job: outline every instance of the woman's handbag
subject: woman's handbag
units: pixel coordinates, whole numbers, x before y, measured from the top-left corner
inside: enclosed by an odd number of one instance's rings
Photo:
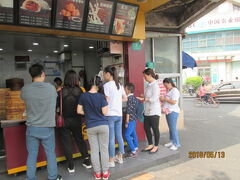
[[[64,125],[64,120],[62,112],[62,91],[61,89],[59,93],[60,99],[60,112],[58,113],[56,113],[56,127],[59,128],[63,127]]]

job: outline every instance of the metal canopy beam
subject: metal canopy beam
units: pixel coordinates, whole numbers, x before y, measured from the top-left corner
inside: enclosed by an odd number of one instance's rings
[[[187,27],[211,11],[225,1],[226,0],[171,0],[171,1],[153,10],[145,15],[146,21],[146,30],[148,31],[169,32],[180,33],[184,32],[185,28]]]
[[[225,1],[226,0],[221,0],[218,2],[212,2],[208,0],[202,0],[200,1],[196,1],[192,6],[192,7],[187,8],[182,15],[181,17],[180,15],[179,24],[180,30],[182,30],[182,31],[187,27],[193,23],[197,20],[199,19],[213,10]]]

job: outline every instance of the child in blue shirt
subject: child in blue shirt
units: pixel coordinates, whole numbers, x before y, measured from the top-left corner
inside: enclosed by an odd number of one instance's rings
[[[125,133],[125,138],[131,151],[132,152],[127,155],[129,157],[136,157],[136,156],[138,149],[138,139],[136,131],[137,112],[138,102],[137,98],[134,95],[135,88],[134,84],[130,83],[129,83],[125,85],[125,90],[128,97],[126,115],[126,119],[125,128],[126,126]]]

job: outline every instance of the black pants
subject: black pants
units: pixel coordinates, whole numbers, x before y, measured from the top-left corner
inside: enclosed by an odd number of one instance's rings
[[[83,138],[82,131],[82,125],[80,119],[72,118],[66,118],[65,120],[64,118],[65,124],[65,126],[61,128],[59,128],[61,139],[64,149],[64,151],[68,164],[73,164],[72,151],[72,136],[73,136],[75,140],[81,154],[83,158],[85,158],[89,157],[87,147],[87,145]]]
[[[153,145],[153,142],[151,128],[153,131],[154,135],[155,143],[154,145],[157,146],[159,145],[160,134],[159,127],[159,120],[160,116],[154,115],[156,116],[145,116],[144,119],[144,128],[147,138],[149,145]]]
[[[210,95],[203,95],[205,96],[201,96],[201,100],[202,99],[206,102],[208,102],[209,96]]]

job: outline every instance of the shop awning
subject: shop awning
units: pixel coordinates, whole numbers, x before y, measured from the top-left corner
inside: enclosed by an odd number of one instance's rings
[[[190,68],[192,68],[197,67],[197,64],[194,58],[186,53],[184,52],[182,52],[182,64],[183,62],[182,67],[183,69]]]

